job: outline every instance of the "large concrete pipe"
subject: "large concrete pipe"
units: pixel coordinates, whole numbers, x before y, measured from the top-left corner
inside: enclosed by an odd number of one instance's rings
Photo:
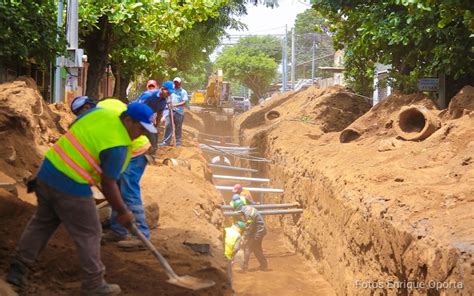
[[[401,110],[395,123],[395,128],[396,132],[402,139],[414,141],[426,139],[428,137],[438,129],[440,128],[441,124],[440,120],[433,112],[429,111],[426,107],[422,106],[404,106]]]
[[[348,127],[341,132],[339,137],[340,143],[348,143],[353,141],[357,139],[361,136],[361,132],[356,128],[352,127]]]
[[[273,110],[268,112],[265,114],[265,119],[267,123],[271,122],[276,119],[280,117],[280,113],[277,111]]]

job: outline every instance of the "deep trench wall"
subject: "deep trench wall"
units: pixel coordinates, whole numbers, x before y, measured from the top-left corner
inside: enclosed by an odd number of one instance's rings
[[[282,230],[298,251],[302,253],[333,286],[339,295],[471,295],[474,290],[473,257],[474,190],[471,185],[474,180],[472,153],[474,146],[474,114],[469,113],[459,121],[446,121],[440,130],[422,143],[400,141],[392,136],[391,126],[378,123],[370,134],[350,144],[340,144],[338,140],[339,133],[321,134],[317,127],[300,122],[283,121],[273,125],[262,125],[252,129],[241,128],[237,124],[235,132],[244,136],[243,143],[259,147],[259,151],[274,161],[265,167],[260,164],[255,165],[270,178],[272,187],[284,188],[286,193],[279,195],[267,195],[267,202],[299,202],[305,212],[299,216],[266,217],[267,225]],[[437,284],[449,284],[450,289],[409,289],[409,285]]]
[[[272,186],[286,189],[283,195],[267,195],[267,202],[279,203],[297,201],[302,205],[304,213],[300,216],[267,217],[267,223],[272,227],[280,228],[296,248],[308,259],[312,261],[317,269],[333,286],[339,295],[369,295],[376,292],[401,295],[415,293],[407,289],[364,289],[357,286],[375,282],[424,282],[443,282],[462,283],[466,287],[462,290],[448,290],[449,294],[459,294],[468,295],[472,288],[472,249],[463,251],[440,243],[435,238],[409,231],[402,220],[397,219],[397,210],[404,211],[409,210],[395,196],[388,193],[384,195],[352,184],[340,175],[328,173],[331,167],[309,151],[305,153],[286,153],[277,146],[273,146],[271,141],[267,141],[267,156],[277,160],[268,166],[267,175],[272,181]],[[422,294],[437,295],[441,292],[432,289],[428,291],[417,290]],[[310,162],[303,160],[311,155],[314,160]],[[355,161],[354,167],[361,165]],[[271,132],[268,137],[276,136]],[[398,209],[391,210],[390,206]]]

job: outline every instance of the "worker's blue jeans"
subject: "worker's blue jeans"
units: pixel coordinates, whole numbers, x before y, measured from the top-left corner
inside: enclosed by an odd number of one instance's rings
[[[140,181],[146,167],[147,161],[144,155],[140,155],[131,159],[126,169],[123,173],[120,180],[120,189],[124,202],[128,208],[134,215],[139,230],[149,239],[150,237],[150,230],[145,218],[145,212],[141,198]],[[126,236],[128,233],[127,229],[117,222],[117,212],[113,210],[112,213],[110,223],[110,229],[120,236]]]
[[[173,116],[175,128],[176,142],[176,146],[181,146],[182,144],[182,127],[184,119],[184,114],[181,114],[177,112],[173,112]],[[169,146],[171,144],[172,138],[172,128],[170,116],[166,116],[165,127],[165,131],[164,138],[162,144],[163,145]]]

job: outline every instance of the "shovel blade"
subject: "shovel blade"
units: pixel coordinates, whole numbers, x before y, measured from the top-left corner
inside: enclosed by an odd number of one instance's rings
[[[215,285],[215,282],[211,280],[202,279],[186,275],[184,276],[180,276],[172,278],[170,278],[167,282],[174,285],[193,290],[198,290],[207,288],[211,287]]]

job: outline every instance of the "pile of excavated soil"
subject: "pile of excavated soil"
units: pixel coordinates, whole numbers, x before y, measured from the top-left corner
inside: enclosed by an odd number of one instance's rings
[[[222,214],[217,206],[222,198],[209,182],[204,179],[202,171],[197,170],[193,171],[183,167],[170,167],[159,164],[148,166],[142,181],[142,193],[145,206],[152,202],[158,203],[160,210],[159,227],[152,230],[152,241],[162,253],[179,275],[190,275],[213,280],[217,283],[214,287],[193,293],[192,295],[230,295],[230,287],[226,284],[225,263],[221,242],[222,236],[221,232],[223,219]],[[120,284],[124,294],[135,295],[191,295],[189,291],[166,283],[167,277],[157,260],[148,251],[132,252],[123,252],[113,245],[104,245],[102,249],[102,259],[107,269],[107,281]],[[26,295],[79,295],[81,271],[73,244],[63,227],[59,228],[39,258],[38,265],[33,269]],[[8,261],[27,222],[34,210],[33,206],[22,201],[4,190],[0,189],[0,236],[0,277],[7,271]],[[199,150],[192,148],[181,148],[181,153],[165,153],[158,161],[166,157],[176,156],[193,164],[199,157]],[[209,253],[201,253],[192,246],[209,245]],[[21,189],[20,194],[21,199],[30,199]]]
[[[43,153],[49,144],[57,140],[64,129],[59,123],[60,117],[49,109],[43,100],[34,83],[27,78],[12,82],[0,84],[0,133],[2,140],[2,144],[0,147],[0,170],[19,181],[28,178],[36,169],[39,166]]]
[[[270,125],[266,124],[249,129],[245,124],[247,118],[239,118],[238,132],[246,137],[244,144],[261,144],[260,150],[274,162],[266,167],[253,166],[268,172],[272,187],[285,189],[285,193],[280,195],[267,195],[267,202],[299,202],[304,210],[301,216],[268,217],[267,223],[279,226],[293,244],[335,288],[338,294],[365,295],[371,293],[416,293],[437,295],[442,292],[469,295],[474,289],[474,227],[474,154],[474,112],[468,110],[474,98],[467,87],[454,100],[457,109],[466,109],[458,119],[443,119],[440,129],[422,142],[403,141],[395,137],[392,125],[386,124],[402,105],[419,104],[435,109],[434,105],[422,96],[391,95],[355,122],[368,131],[356,141],[340,144],[338,132],[321,133],[323,121],[313,125],[299,121],[281,120]],[[450,289],[408,289],[415,283],[437,283]],[[300,108],[288,108],[285,116],[297,118],[309,112]],[[398,284],[400,289],[390,288],[390,282]],[[271,110],[248,115],[255,117]],[[295,95],[286,102],[298,100]]]
[[[210,181],[210,172],[200,151],[194,147],[194,139],[188,136],[193,133],[191,128],[186,127],[190,132],[184,133],[184,141],[186,148],[160,148],[157,165],[149,165],[141,181],[144,204],[158,203],[160,211],[160,218],[157,228],[152,230],[152,241],[179,275],[190,275],[214,280],[217,284],[211,288],[194,292],[170,285],[166,281],[167,277],[157,260],[147,251],[129,253],[123,252],[113,245],[102,246],[102,259],[107,269],[106,279],[110,282],[119,284],[126,295],[231,295],[231,290],[227,283],[225,260],[221,244],[223,216],[217,205],[222,202],[222,197],[214,188]],[[33,194],[26,194],[24,186],[16,185],[9,177],[19,179],[27,177],[36,170],[47,148],[63,133],[74,117],[70,114],[68,106],[60,104],[48,106],[42,101],[33,84],[27,84],[21,80],[0,85],[0,132],[2,136],[0,167],[0,178],[5,186],[0,187],[0,277],[4,278],[9,262],[19,238],[28,221],[34,212],[35,198]],[[24,295],[79,295],[81,276],[81,271],[74,245],[64,228],[60,226],[40,256],[29,277],[29,285]],[[166,158],[177,158],[190,164],[190,168],[166,166],[160,163]],[[4,291],[4,283],[0,283],[0,290]],[[14,153],[4,147],[12,147]]]

